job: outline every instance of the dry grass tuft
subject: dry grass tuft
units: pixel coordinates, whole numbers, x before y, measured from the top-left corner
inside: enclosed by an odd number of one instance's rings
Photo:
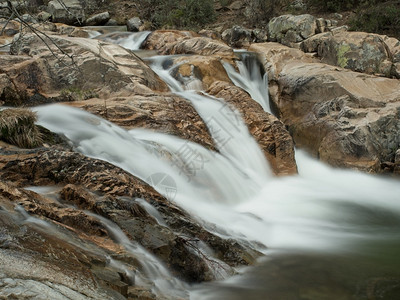
[[[6,142],[17,146],[21,148],[33,148],[42,145],[43,141],[42,133],[40,132],[38,128],[35,124],[37,118],[35,113],[30,110],[21,108],[15,109],[7,109],[0,111],[0,139]]]

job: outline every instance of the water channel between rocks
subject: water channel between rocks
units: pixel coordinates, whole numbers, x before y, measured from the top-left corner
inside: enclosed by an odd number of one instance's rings
[[[178,290],[184,289],[192,299],[400,299],[400,184],[394,180],[347,170],[333,169],[311,158],[301,150],[295,151],[299,174],[282,178],[272,176],[267,161],[237,111],[219,99],[191,90],[199,85],[177,81],[171,74],[174,67],[170,57],[151,57],[146,60],[157,74],[169,85],[171,90],[191,102],[208,127],[218,149],[218,153],[208,150],[197,144],[164,134],[138,129],[128,131],[83,111],[57,105],[38,107],[39,124],[55,132],[64,134],[79,152],[91,157],[102,159],[122,168],[152,185],[162,194],[207,224],[216,224],[219,229],[218,235],[246,240],[251,243],[267,245],[267,249],[260,249],[265,255],[256,265],[239,270],[239,274],[220,281],[189,287],[179,283],[171,284]],[[240,73],[230,66],[225,65],[228,75],[234,83],[247,91],[266,111],[270,111],[266,81],[249,53],[241,53],[243,59],[238,68]],[[179,153],[177,159],[183,164],[173,164],[159,156],[153,144],[158,144],[171,153]],[[128,42],[134,39],[130,36],[122,38],[116,35],[108,37],[107,41],[113,41],[131,49],[137,48]],[[186,152],[196,153],[198,167],[194,173],[178,166],[193,164]],[[173,298],[167,291],[173,286],[160,284],[160,293]],[[126,247],[138,248],[123,238],[119,242]],[[154,276],[154,280],[169,276],[163,268],[160,274]]]

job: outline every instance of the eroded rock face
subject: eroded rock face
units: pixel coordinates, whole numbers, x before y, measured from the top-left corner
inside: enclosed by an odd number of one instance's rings
[[[215,250],[217,258],[232,266],[251,263],[260,253],[235,241],[225,240],[212,234],[204,229],[185,212],[166,199],[145,183],[126,172],[103,161],[87,158],[80,154],[66,151],[43,150],[15,156],[11,152],[1,156],[1,177],[8,182],[0,184],[0,191],[7,201],[18,203],[29,213],[69,229],[80,236],[84,235],[89,240],[105,251],[110,251],[115,255],[122,255],[123,260],[129,264],[125,255],[132,255],[121,250],[121,246],[109,240],[107,227],[96,216],[86,212],[90,211],[116,223],[132,241],[139,243],[160,259],[171,268],[176,276],[190,282],[196,282],[215,279],[215,275],[199,252],[193,251],[201,240]],[[60,201],[46,195],[40,196],[33,192],[24,191],[16,187],[27,185],[45,186],[58,186],[60,190],[53,193]],[[158,220],[147,212],[139,200],[141,199],[156,208],[167,225],[160,225]],[[133,261],[132,269],[138,267],[137,262]],[[9,185],[10,180],[15,183],[15,187]],[[7,202],[8,207],[13,203]],[[75,207],[68,206],[73,203]]]
[[[71,105],[78,107],[97,115],[127,129],[138,128],[144,128],[177,136],[195,142],[204,146],[209,149],[215,150],[215,146],[206,126],[203,121],[188,101],[176,95],[170,94],[158,95],[160,94],[151,94],[147,95],[138,95],[127,97],[110,98],[106,101],[99,99],[92,99],[84,101],[72,102]]]
[[[250,132],[259,144],[271,166],[275,174],[280,175],[287,175],[297,173],[297,169],[294,156],[294,147],[292,138],[289,133],[285,128],[284,124],[271,114],[265,112],[259,104],[252,99],[245,91],[226,82],[216,82],[206,91],[215,97],[222,98],[228,103],[234,106],[240,113]]]
[[[380,172],[382,163],[387,161],[392,162],[400,141],[398,133],[400,128],[400,84],[397,80],[380,78],[347,71],[339,70],[323,64],[310,64],[298,62],[294,62],[286,65],[279,74],[277,94],[274,98],[283,121],[289,128],[297,145],[308,149],[323,160],[335,166],[346,167],[352,167],[372,172]]]
[[[153,90],[160,91],[166,91],[167,87],[150,68],[131,52],[119,46],[110,44],[97,40],[58,36],[51,36],[52,41],[57,43],[57,47],[49,40],[45,38],[49,43],[51,51],[36,35],[27,34],[12,45],[12,53],[16,55],[29,55],[30,59],[25,56],[15,58],[10,61],[8,57],[0,57],[2,61],[2,71],[12,83],[11,88],[16,89],[14,97],[7,96],[6,105],[20,105],[23,101],[25,105],[33,105],[44,102],[69,101],[71,93],[77,94],[78,99],[71,100],[82,100],[96,96],[105,98],[111,95],[129,95],[133,93],[153,93]],[[14,63],[17,59],[20,63]],[[68,58],[66,54],[74,59]],[[59,49],[63,51],[62,55]]]
[[[287,125],[298,147],[304,147],[323,160],[335,166],[355,168],[371,172],[393,171],[393,164],[400,140],[398,134],[400,123],[399,109],[400,105],[400,82],[396,80],[368,75],[350,71],[320,63],[298,50],[275,44],[267,44],[254,45],[250,48],[261,56],[265,67],[269,72],[271,98],[284,124]]]

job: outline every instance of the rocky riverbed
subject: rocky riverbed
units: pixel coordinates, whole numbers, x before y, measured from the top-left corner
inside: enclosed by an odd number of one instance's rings
[[[171,271],[171,285],[176,278],[183,284],[210,281],[235,274],[237,267],[253,264],[267,246],[217,234],[218,228],[195,218],[143,181],[122,169],[99,159],[85,157],[66,138],[37,127],[42,133],[40,146],[29,150],[2,141],[0,156],[0,297],[38,297],[46,292],[53,299],[161,299],[168,296],[159,294],[152,284],[144,260],[155,260]],[[240,114],[277,177],[297,174],[294,146],[308,150],[316,157],[336,167],[352,168],[371,173],[400,174],[400,88],[398,72],[400,42],[377,34],[346,32],[347,28],[333,26],[331,22],[308,15],[294,16],[288,15],[271,20],[266,39],[257,44],[243,29],[241,35],[224,35],[225,41],[217,38],[221,33],[163,30],[152,32],[143,44],[144,49],[171,56],[166,63],[177,66],[172,74],[179,82],[195,77],[207,94],[220,98]],[[198,144],[217,153],[218,148],[207,125],[190,102],[183,97],[173,93],[141,56],[118,45],[89,37],[88,29],[49,23],[34,24],[20,31],[14,22],[8,23],[4,20],[5,31],[1,41],[12,41],[9,52],[0,55],[0,99],[3,107],[33,107],[44,104],[59,103],[88,111],[126,129],[142,128],[173,135]],[[267,112],[244,90],[234,85],[221,62],[230,63],[234,68],[239,58],[232,44],[257,54],[263,72],[268,76],[270,100],[275,116]],[[130,242],[121,239],[102,218],[115,223]],[[139,256],[129,247],[143,248],[147,256]],[[185,292],[171,298],[187,298]]]

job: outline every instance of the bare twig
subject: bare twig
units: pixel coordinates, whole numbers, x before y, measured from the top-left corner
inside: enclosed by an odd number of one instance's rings
[[[25,21],[9,0],[6,2],[8,3],[8,7],[11,12],[11,13],[16,15],[21,25],[20,33],[21,32],[22,34],[23,30],[23,24],[31,30],[46,46],[54,57],[62,64],[66,66],[67,66],[62,59],[60,59],[56,53],[55,53],[51,47],[51,45],[44,39],[46,38],[65,56],[69,58],[74,66],[79,70],[79,68],[76,64],[74,60],[74,56],[70,55],[66,52],[49,36],[44,32],[36,28]]]
[[[83,25],[82,24],[78,17],[77,17],[72,13],[70,11],[63,1],[61,0],[57,0],[58,3],[66,10],[68,14],[72,15],[77,21],[79,25]]]
[[[0,33],[0,37],[1,36],[3,35],[6,28],[9,23],[14,16],[14,13],[11,13],[2,29]]]
[[[200,240],[196,238],[192,238],[181,235],[178,236],[183,240],[183,242],[184,244],[193,250],[194,250],[197,255],[209,263],[216,269],[217,269],[217,267],[225,271],[226,272],[227,271],[225,267],[219,262],[215,260],[211,259],[206,255],[204,254],[202,250],[197,247],[196,245]]]

